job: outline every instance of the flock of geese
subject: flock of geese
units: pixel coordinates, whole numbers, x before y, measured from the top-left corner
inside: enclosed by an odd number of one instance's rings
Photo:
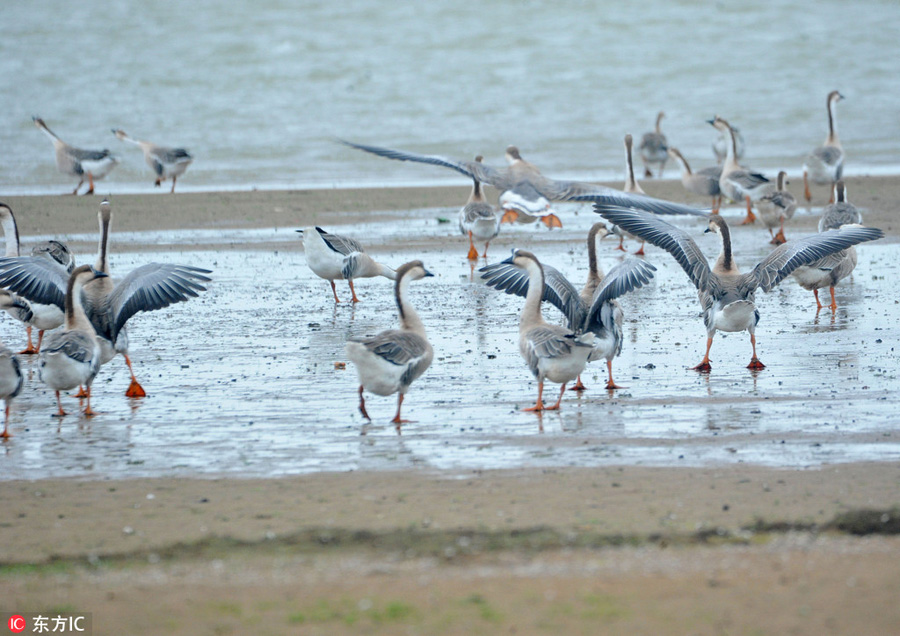
[[[827,97],[828,134],[823,145],[809,153],[803,168],[805,198],[811,200],[809,182],[831,185],[832,199],[822,212],[818,234],[787,242],[783,224],[792,218],[798,203],[787,189],[784,171],[774,181],[739,164],[746,147],[738,129],[719,116],[708,121],[722,135],[712,146],[721,164],[693,172],[684,156],[667,142],[660,126],[665,113],[657,115],[655,130],[643,136],[638,147],[646,176],[661,175],[669,157],[680,165],[686,191],[712,200],[711,214],[690,206],[646,196],[634,176],[631,135],[625,137],[626,184],[623,191],[584,182],[552,180],[524,159],[516,146],[506,148],[507,167],[497,168],[485,164],[481,155],[469,161],[338,140],[346,146],[394,160],[424,163],[452,169],[472,179],[472,192],[459,213],[459,230],[469,241],[468,260],[480,259],[476,242],[484,243],[483,259],[503,222],[542,223],[550,229],[563,226],[551,203],[562,201],[589,201],[605,222],[594,223],[587,236],[588,279],[580,291],[555,268],[543,264],[533,252],[513,248],[510,258],[480,268],[480,279],[491,288],[525,298],[519,322],[519,350],[538,385],[536,403],[528,411],[558,410],[568,382],[576,381],[574,390],[585,390],[580,377],[588,361],[606,359],[609,391],[620,388],[613,379],[612,361],[622,350],[623,311],[617,299],[649,283],[657,268],[644,260],[628,257],[604,275],[597,262],[597,241],[608,235],[626,238],[646,242],[670,252],[697,290],[707,334],[705,356],[693,369],[707,373],[711,368],[709,355],[716,332],[749,332],[752,354],[748,369],[764,369],[756,350],[755,329],[761,317],[754,301],[758,288],[768,292],[791,274],[803,288],[813,291],[820,309],[818,289],[830,288],[832,312],[836,309],[834,286],[856,266],[855,245],[883,237],[882,230],[865,227],[841,180],[844,156],[836,130],[835,106],[843,95],[834,90]],[[100,247],[96,265],[75,267],[63,245],[38,246],[30,257],[20,257],[11,209],[0,204],[0,215],[7,238],[7,257],[0,260],[0,306],[29,326],[29,348],[24,353],[39,351],[39,377],[57,392],[57,415],[65,415],[59,393],[82,385],[87,402],[84,413],[90,416],[90,386],[101,365],[120,352],[131,370],[124,324],[135,312],[158,309],[197,295],[210,271],[192,267],[154,263],[136,269],[116,285],[109,276],[107,245],[111,213],[107,200],[100,205]],[[410,386],[431,364],[434,354],[423,324],[409,299],[409,283],[432,275],[418,259],[394,269],[375,261],[358,241],[313,226],[300,230],[309,269],[330,283],[335,303],[340,303],[335,281],[348,280],[352,302],[358,302],[354,279],[379,276],[394,280],[394,297],[399,313],[399,327],[347,342],[346,354],[359,376],[359,411],[369,420],[364,394],[399,395],[393,422],[400,431],[402,402]],[[729,224],[718,214],[723,199],[747,203],[743,225],[755,222],[753,203],[776,248],[744,274],[734,261]],[[93,181],[107,175],[119,160],[107,151],[82,150],[66,145],[37,117],[33,122],[53,140],[59,171],[81,178],[76,194],[86,176],[93,192]],[[140,146],[159,183],[170,177],[173,185],[193,159],[188,152],[135,140],[116,128],[115,137]],[[719,236],[722,248],[712,267],[688,232],[660,218],[665,215],[693,215],[707,219],[706,230]],[[5,347],[0,350],[0,390],[7,401],[22,389],[16,357]],[[565,325],[547,324],[540,311],[545,300],[565,316]],[[542,401],[545,381],[562,385],[556,402],[548,406]],[[482,186],[490,185],[499,192],[499,211],[487,201]],[[131,397],[144,395],[132,372]],[[31,327],[40,329],[37,349],[31,346]],[[43,331],[64,326],[43,344]]]

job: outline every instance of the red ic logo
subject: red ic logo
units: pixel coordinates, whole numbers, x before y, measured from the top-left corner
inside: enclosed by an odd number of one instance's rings
[[[9,630],[15,633],[19,633],[25,630],[26,626],[26,622],[25,618],[20,615],[11,615],[8,621]]]

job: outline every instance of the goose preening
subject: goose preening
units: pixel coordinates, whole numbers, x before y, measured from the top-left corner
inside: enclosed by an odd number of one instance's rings
[[[425,155],[399,150],[338,140],[341,144],[383,157],[400,161],[409,161],[445,167],[492,186],[501,193],[500,204],[510,216],[525,214],[538,217],[549,227],[557,226],[559,222],[549,218],[549,201],[590,201],[604,199],[625,206],[637,207],[657,214],[696,215],[701,213],[692,207],[647,196],[634,195],[603,186],[573,181],[557,181],[544,176],[535,166],[521,159],[518,149],[513,146],[507,149],[506,155],[510,165],[503,169],[494,168],[481,162],[457,160],[437,155]]]
[[[785,187],[787,183],[785,171],[780,171],[777,178],[775,191],[762,197],[757,204],[760,217],[765,225],[769,230],[772,244],[778,245],[786,242],[784,231],[784,222],[793,218],[797,205],[796,199]],[[779,227],[777,234],[772,232],[775,227]]]
[[[657,116],[655,127],[654,131],[646,133],[642,136],[641,142],[639,146],[640,153],[645,170],[644,175],[647,178],[652,178],[653,174],[650,168],[651,165],[659,165],[659,171],[658,177],[662,178],[665,165],[668,158],[666,137],[661,130],[661,122],[665,115],[664,111],[660,111]]]
[[[832,191],[830,202],[834,202],[833,193],[834,185],[842,176],[844,157],[844,152],[837,134],[836,115],[836,103],[845,98],[840,92],[836,90],[830,92],[827,98],[828,134],[823,145],[816,148],[807,156],[803,169],[804,183],[804,194],[807,201],[811,201],[811,193],[809,187],[810,178],[817,184],[830,184]]]
[[[64,312],[54,304],[43,304],[35,302],[23,302],[7,308],[8,313],[26,325],[27,341],[26,348],[18,353],[25,355],[31,355],[39,353],[45,331],[56,329],[64,323]],[[32,258],[50,259],[49,262],[58,263],[67,276],[74,267],[74,259],[66,244],[51,239],[32,248]],[[20,245],[18,229],[14,214],[8,205],[0,202],[0,222],[6,241],[5,257],[20,257]],[[38,329],[38,346],[33,345],[32,334],[33,327]]]
[[[609,233],[604,223],[598,221],[590,229],[587,240],[589,269],[587,281],[580,292],[557,270],[550,265],[542,265],[544,278],[542,300],[549,302],[566,316],[568,329],[577,334],[592,332],[595,337],[588,361],[606,359],[608,374],[606,388],[610,390],[622,388],[614,383],[612,369],[612,361],[622,350],[623,339],[622,324],[624,315],[617,298],[646,284],[654,276],[655,266],[639,259],[628,259],[612,268],[605,277],[598,264],[596,243]],[[510,294],[527,297],[529,286],[529,274],[525,269],[510,263],[504,262],[486,266],[480,269],[481,277],[487,285]],[[579,375],[573,390],[585,390]]]
[[[355,364],[359,380],[360,412],[367,420],[371,420],[365,406],[364,390],[383,396],[398,393],[397,413],[392,420],[399,433],[401,424],[409,422],[401,418],[401,409],[404,397],[412,382],[426,371],[433,359],[433,349],[427,338],[424,326],[408,298],[408,289],[411,281],[433,276],[419,260],[403,264],[397,269],[394,293],[400,319],[400,328],[383,331],[371,337],[353,338],[348,341],[345,348],[348,358]]]
[[[0,434],[0,438],[6,439],[10,437],[8,429],[11,401],[20,393],[23,383],[23,378],[18,360],[13,352],[0,342],[0,397],[5,401],[5,413],[3,430]],[[5,290],[0,290],[0,310],[28,310],[28,305],[19,298]]]
[[[703,360],[693,369],[706,372],[711,369],[709,353],[716,331],[735,332],[746,330],[749,334],[753,353],[748,369],[764,369],[756,354],[755,328],[759,320],[759,312],[755,305],[755,293],[758,288],[769,291],[798,268],[862,242],[884,237],[883,231],[874,228],[846,227],[806,237],[777,247],[750,271],[742,274],[733,260],[730,232],[724,219],[717,215],[709,216],[706,231],[717,233],[721,240],[722,248],[714,267],[710,268],[706,258],[687,232],[643,211],[624,208],[615,204],[595,203],[595,211],[607,220],[622,226],[627,230],[668,251],[680,265],[698,290],[707,332],[707,347]]]
[[[336,293],[335,280],[347,279],[352,295],[352,302],[359,302],[353,283],[354,279],[381,276],[392,280],[396,280],[396,271],[377,262],[368,255],[361,244],[354,239],[327,232],[319,227],[309,227],[296,231],[302,235],[305,255],[309,268],[318,276],[330,282],[336,304],[341,302]]]
[[[538,412],[558,409],[567,383],[575,379],[582,373],[593,350],[595,335],[590,330],[580,334],[568,328],[547,323],[542,317],[541,306],[545,288],[544,268],[533,253],[513,248],[511,257],[501,262],[523,269],[528,277],[528,286],[519,324],[519,350],[527,365],[538,383],[538,393],[535,405],[522,410]],[[543,390],[545,380],[562,384],[556,404],[547,408],[543,403]]]
[[[485,199],[479,179],[473,177],[473,188],[466,205],[461,208],[459,214],[459,228],[461,233],[468,236],[470,245],[468,255],[468,260],[478,260],[478,252],[474,244],[474,239],[485,243],[483,257],[486,258],[489,244],[498,234],[500,229],[500,220],[497,216],[493,207]],[[482,162],[483,157],[479,155],[474,158],[477,163]]]
[[[116,281],[109,277],[108,246],[112,214],[109,202],[104,198],[98,214],[100,233],[98,254],[95,269],[105,275],[86,282],[81,293],[85,312],[96,333],[100,348],[100,364],[105,364],[120,352],[123,356],[132,379],[125,395],[129,397],[145,397],[146,393],[136,379],[128,352],[127,321],[138,312],[157,310],[197,296],[206,289],[201,283],[209,282],[209,270],[183,265],[151,263],[137,267],[120,280]],[[67,288],[70,278],[60,266],[46,258],[0,258],[0,284],[35,302],[55,305],[64,309]]]
[[[94,180],[99,180],[106,176],[119,162],[119,158],[111,153],[108,149],[98,150],[88,150],[77,148],[65,143],[54,133],[50,130],[42,119],[38,117],[33,117],[34,124],[49,137],[54,145],[57,168],[61,173],[81,179],[71,194],[77,194],[86,177],[89,182],[89,189],[83,194],[92,194],[94,190]]]
[[[65,314],[65,325],[63,330],[50,335],[39,357],[38,363],[39,379],[55,391],[58,410],[56,415],[60,417],[67,415],[61,404],[60,391],[67,391],[79,386],[85,387],[86,406],[82,414],[88,417],[95,415],[90,404],[92,383],[101,366],[101,347],[93,326],[86,314],[82,296],[85,286],[91,282],[108,278],[107,274],[89,265],[83,265],[74,269],[67,281],[64,300]]]
[[[752,172],[741,167],[736,161],[736,139],[733,130],[728,122],[717,116],[708,122],[718,130],[728,135],[731,142],[728,147],[726,157],[719,182],[721,194],[736,202],[746,199],[747,215],[741,224],[749,224],[755,222],[755,216],[752,211],[752,202],[757,201],[762,197],[771,192],[773,186],[770,180],[760,173]]]
[[[719,130],[719,134],[713,142],[712,146],[713,152],[716,158],[717,164],[722,164],[727,156],[727,150],[728,146],[731,142],[731,134]],[[732,125],[732,131],[734,135],[736,147],[735,150],[735,158],[738,162],[743,158],[746,145],[743,137],[738,127]]]
[[[182,175],[193,160],[193,156],[184,148],[161,146],[150,142],[133,139],[120,129],[112,129],[113,134],[120,140],[139,146],[143,153],[145,161],[156,175],[155,186],[159,187],[163,181],[172,178],[172,186],[170,192],[174,193],[177,178]]]
[[[677,148],[669,147],[668,154],[681,165],[681,181],[685,190],[698,196],[711,197],[712,214],[718,214],[721,203],[721,193],[719,182],[722,172],[722,166],[712,166],[693,172],[687,160]]]
[[[818,290],[825,287],[830,287],[831,302],[830,309],[836,312],[835,286],[839,281],[849,276],[856,267],[858,258],[855,247],[851,246],[843,250],[828,255],[794,271],[793,276],[804,289],[813,291],[817,305],[817,311],[823,307],[818,295]],[[835,202],[824,208],[818,226],[819,233],[834,231],[844,226],[859,226],[862,222],[862,218],[856,207],[849,203],[844,182],[839,180],[835,185],[833,196]]]

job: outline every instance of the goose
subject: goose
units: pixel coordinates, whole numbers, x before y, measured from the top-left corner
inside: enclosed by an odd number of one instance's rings
[[[64,302],[65,310],[65,325],[63,330],[50,335],[39,357],[38,363],[39,379],[55,391],[58,410],[55,415],[59,417],[67,415],[61,404],[60,391],[68,391],[80,385],[85,387],[86,406],[82,414],[89,418],[95,414],[90,405],[91,385],[101,366],[101,347],[91,322],[86,314],[82,296],[85,286],[92,281],[105,279],[109,275],[89,265],[83,265],[74,269],[68,279]]]
[[[77,194],[87,175],[89,182],[89,189],[83,194],[92,194],[94,190],[94,179],[99,180],[106,176],[121,160],[107,149],[99,150],[88,150],[77,148],[65,143],[54,133],[47,126],[41,118],[36,116],[32,118],[35,125],[47,135],[54,145],[57,168],[63,174],[74,177],[78,177],[80,181],[73,191],[73,195]]]
[[[719,185],[722,169],[721,165],[704,168],[696,172],[692,171],[688,162],[681,152],[676,147],[668,147],[668,154],[680,164],[682,173],[681,180],[684,190],[700,196],[711,197],[712,214],[718,214],[721,203],[721,191]]]
[[[544,410],[558,410],[568,382],[574,380],[582,373],[593,350],[595,335],[590,331],[579,334],[568,328],[547,323],[541,315],[541,302],[544,296],[545,282],[544,270],[534,253],[514,248],[511,256],[501,262],[523,269],[528,277],[528,286],[519,324],[519,351],[538,383],[538,393],[535,405],[522,410],[532,412],[540,412]],[[546,380],[562,384],[556,404],[548,407],[543,405],[543,389]]]
[[[100,363],[105,364],[121,352],[132,377],[125,396],[135,398],[145,397],[146,393],[136,378],[128,352],[127,320],[139,312],[161,309],[175,303],[188,300],[206,289],[201,283],[209,282],[209,270],[189,266],[153,262],[137,267],[117,282],[110,278],[108,247],[112,213],[109,201],[105,199],[101,202],[98,214],[100,233],[98,255],[94,269],[106,275],[86,282],[82,293],[84,309],[96,333],[100,348]],[[58,265],[45,258],[0,258],[0,284],[35,302],[51,304],[64,308],[68,277]]]
[[[23,302],[7,309],[8,313],[26,325],[27,341],[26,348],[18,353],[22,355],[31,355],[39,353],[45,332],[60,327],[64,320],[64,312],[55,305]],[[45,258],[57,263],[66,270],[66,277],[74,267],[74,258],[66,245],[58,241],[48,241],[33,247],[32,258]],[[20,253],[19,234],[14,214],[8,205],[0,202],[0,226],[3,230],[6,242],[5,257],[19,257]],[[39,333],[37,347],[33,344],[32,333],[33,328],[37,328]]]
[[[758,288],[769,291],[799,267],[864,241],[874,240],[885,236],[881,230],[873,228],[847,227],[806,237],[777,247],[748,273],[741,274],[733,259],[730,232],[725,220],[720,215],[709,215],[706,231],[718,234],[721,240],[722,249],[714,267],[710,268],[706,258],[687,232],[643,211],[624,208],[618,205],[596,202],[595,211],[608,221],[621,225],[627,230],[668,251],[685,271],[698,290],[707,332],[706,352],[702,361],[693,369],[706,373],[711,369],[709,354],[716,331],[730,332],[749,331],[753,356],[747,368],[758,370],[766,367],[757,359],[755,331],[760,315],[755,303],[755,293]]]
[[[764,224],[768,229],[772,238],[770,243],[777,245],[787,242],[783,230],[785,221],[792,219],[797,207],[797,202],[795,198],[784,186],[788,183],[786,171],[779,171],[776,181],[777,185],[775,191],[762,197],[757,205],[760,216]],[[778,225],[779,229],[777,234],[773,233],[773,229]]]
[[[474,261],[478,259],[478,252],[474,244],[474,238],[485,243],[483,258],[487,258],[487,250],[490,242],[499,234],[500,224],[493,207],[486,201],[481,188],[481,184],[477,178],[473,178],[473,189],[465,206],[460,209],[459,216],[459,228],[461,233],[468,236],[470,245],[467,258]],[[478,163],[482,162],[483,157],[479,155],[474,158]]]
[[[823,184],[830,183],[833,192],[835,182],[841,179],[843,170],[844,152],[837,134],[836,117],[836,104],[845,97],[838,91],[834,90],[827,95],[828,134],[823,145],[816,148],[808,155],[803,167],[804,185],[804,195],[807,201],[811,201],[811,193],[809,189],[809,182],[810,176],[816,184]],[[834,202],[833,195],[829,202]]]
[[[501,207],[510,214],[509,220],[525,211],[528,215],[543,215],[542,222],[550,228],[560,221],[547,218],[549,201],[591,201],[603,198],[609,201],[615,201],[624,206],[632,206],[658,214],[695,215],[704,214],[692,207],[651,197],[634,195],[603,186],[573,181],[557,181],[544,176],[535,166],[523,160],[517,148],[511,145],[507,150],[506,155],[510,165],[502,169],[494,168],[481,162],[463,161],[436,155],[426,155],[400,150],[355,143],[340,139],[336,141],[349,147],[390,159],[435,165],[451,169],[492,186],[501,192]]]
[[[722,164],[727,156],[727,149],[730,142],[730,134],[720,131],[719,135],[717,136],[712,145],[713,152],[716,158],[717,164]],[[746,144],[738,126],[731,126],[733,131],[736,144],[735,153],[735,158],[738,162],[743,158],[745,151]]]
[[[803,289],[813,291],[817,305],[817,311],[823,307],[817,292],[820,288],[829,287],[831,298],[830,308],[834,313],[838,307],[835,298],[835,285],[841,280],[849,276],[856,267],[858,258],[855,247],[851,247],[828,255],[805,266],[797,268],[792,274]],[[835,185],[833,196],[835,202],[824,208],[818,226],[819,233],[827,233],[845,226],[860,226],[863,220],[856,207],[849,203],[844,182],[840,180]]]
[[[335,286],[335,280],[346,279],[351,290],[353,303],[359,302],[353,283],[354,278],[366,278],[381,276],[396,281],[396,272],[389,267],[378,263],[367,254],[361,244],[354,239],[330,233],[319,227],[307,227],[296,232],[302,234],[304,249],[308,266],[316,275],[330,282],[336,304],[340,303]]]
[[[633,139],[630,134],[626,134],[624,138],[625,156],[625,183],[623,191],[628,194],[647,196],[637,181],[634,175],[632,156]],[[626,232],[619,227],[614,225],[611,232],[619,237],[619,243],[616,249],[622,251],[626,251],[623,244],[625,238],[642,241],[640,247],[634,254],[637,255],[644,255],[644,242],[638,237]]]
[[[359,411],[368,420],[372,420],[365,407],[364,390],[383,396],[398,393],[397,412],[391,421],[400,433],[401,425],[409,421],[401,418],[401,409],[404,397],[412,382],[427,370],[433,360],[433,349],[427,338],[424,326],[408,298],[409,282],[433,276],[424,266],[420,259],[406,263],[397,269],[394,294],[400,317],[400,328],[385,330],[371,337],[351,338],[345,346],[346,354],[356,367],[359,380]]]
[[[656,268],[651,264],[639,259],[628,259],[618,264],[605,276],[598,264],[597,253],[597,241],[610,234],[605,224],[597,221],[590,229],[587,241],[589,268],[587,281],[580,292],[557,270],[550,265],[543,265],[544,283],[542,299],[552,304],[566,316],[568,329],[577,334],[592,332],[595,337],[592,351],[588,357],[588,362],[606,358],[608,374],[607,390],[623,389],[613,381],[612,360],[621,353],[623,342],[622,326],[624,315],[617,298],[644,285],[652,279]],[[526,297],[529,286],[529,276],[524,270],[512,264],[496,263],[479,269],[483,281],[489,286],[510,294]],[[572,390],[580,391],[586,389],[579,376]]]
[[[11,401],[20,393],[23,383],[23,378],[18,359],[9,348],[0,343],[0,397],[5,401],[5,411],[4,426],[0,438],[7,439],[11,436],[8,430]],[[7,310],[28,310],[28,305],[21,299],[5,290],[0,290],[0,309]]]
[[[752,172],[741,167],[736,161],[736,140],[733,130],[728,122],[720,117],[716,117],[708,121],[713,127],[729,136],[731,142],[728,148],[719,183],[721,194],[734,201],[746,199],[747,215],[741,224],[749,224],[755,222],[755,216],[752,211],[751,201],[756,201],[772,191],[773,186],[770,180],[760,173]]]
[[[644,174],[645,178],[652,178],[653,174],[650,169],[650,165],[659,164],[659,178],[662,178],[665,165],[668,158],[666,137],[661,130],[661,122],[665,115],[664,111],[660,111],[657,116],[655,130],[644,134],[639,145],[640,154],[644,165],[645,170]]]
[[[193,157],[186,149],[161,146],[152,143],[131,138],[122,129],[112,129],[113,134],[120,140],[139,146],[143,152],[145,161],[156,174],[155,186],[160,187],[161,183],[169,178],[173,179],[170,192],[174,193],[177,178],[182,175],[193,161]]]

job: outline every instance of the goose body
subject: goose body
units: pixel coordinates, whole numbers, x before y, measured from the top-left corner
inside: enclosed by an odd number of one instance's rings
[[[396,271],[375,261],[365,251],[361,243],[352,238],[330,233],[319,227],[308,227],[297,231],[302,234],[305,255],[309,268],[318,276],[330,282],[336,304],[340,302],[337,295],[334,280],[347,279],[352,295],[352,302],[359,302],[353,283],[354,279],[381,276],[392,280],[396,280]]]
[[[665,165],[668,157],[666,136],[661,132],[661,122],[665,115],[661,110],[657,116],[655,130],[644,134],[639,145],[640,154],[645,168],[644,177],[651,178],[653,174],[649,166],[658,165],[659,169],[658,177],[662,178]]]
[[[497,216],[493,207],[486,201],[479,181],[473,177],[473,188],[467,203],[460,209],[458,221],[460,231],[463,235],[468,236],[470,245],[468,256],[468,260],[478,260],[478,252],[474,244],[474,240],[486,243],[482,257],[486,258],[489,244],[499,233],[500,227],[500,220]],[[483,157],[479,154],[474,160],[480,163]]]
[[[752,202],[758,200],[773,190],[773,185],[769,179],[762,174],[744,169],[737,163],[736,154],[736,138],[733,129],[727,121],[718,116],[708,122],[721,132],[727,135],[731,142],[728,147],[719,182],[721,194],[734,201],[746,200],[747,215],[741,224],[748,224],[755,222],[755,216],[752,211]]]
[[[762,197],[757,205],[761,220],[768,229],[772,238],[771,243],[777,245],[786,242],[784,234],[784,224],[786,220],[792,219],[797,207],[797,200],[786,188],[786,172],[780,171],[777,178],[775,191]],[[773,232],[774,227],[779,227],[778,234]]]
[[[717,136],[712,145],[712,149],[718,164],[722,164],[726,158],[728,146],[731,142],[731,134],[720,131],[719,135]],[[735,158],[738,162],[744,157],[746,145],[744,139],[737,126],[732,126],[732,130],[735,138]]]
[[[768,292],[798,268],[864,241],[874,240],[885,236],[881,230],[873,228],[847,227],[806,237],[777,247],[748,273],[741,273],[733,259],[729,229],[724,219],[717,215],[709,216],[706,231],[718,234],[723,248],[713,268],[687,232],[643,211],[627,209],[617,205],[597,202],[594,210],[609,221],[620,225],[670,253],[684,270],[697,289],[707,332],[707,345],[704,359],[693,369],[706,372],[710,370],[709,352],[716,331],[749,331],[753,353],[748,369],[764,369],[756,354],[755,328],[759,320],[759,313],[755,305],[755,291],[760,288]]]
[[[604,223],[595,223],[590,230],[587,241],[589,262],[588,279],[580,292],[556,269],[548,265],[542,265],[544,280],[542,299],[552,304],[566,316],[568,329],[577,334],[594,333],[593,349],[588,356],[588,361],[605,359],[609,375],[606,388],[610,390],[621,388],[613,380],[612,361],[622,351],[623,339],[622,326],[624,315],[617,298],[646,284],[653,276],[655,266],[638,259],[628,259],[617,265],[605,276],[598,264],[596,243],[609,233]],[[528,293],[530,278],[528,272],[519,266],[506,262],[484,266],[480,271],[482,279],[487,285],[507,293],[525,297]],[[574,390],[585,389],[579,378]]]
[[[804,194],[807,201],[811,201],[811,193],[809,189],[809,179],[818,184],[830,184],[833,192],[835,184],[842,176],[844,161],[844,152],[837,133],[836,112],[836,104],[844,98],[839,91],[831,91],[827,98],[828,134],[823,145],[816,148],[808,155],[803,167],[804,183]]]
[[[120,129],[112,129],[113,134],[120,140],[136,145],[141,148],[146,163],[153,170],[156,177],[155,186],[159,187],[161,182],[171,178],[173,183],[170,192],[174,193],[177,178],[184,174],[187,168],[193,162],[193,157],[185,148],[161,146],[150,142],[133,139]]]
[[[424,326],[408,298],[409,282],[433,275],[424,268],[422,261],[413,261],[398,267],[394,293],[400,317],[400,328],[383,331],[372,337],[354,338],[347,342],[345,349],[347,356],[355,365],[360,383],[359,392],[360,402],[359,409],[366,419],[371,419],[365,407],[364,390],[383,396],[398,393],[397,412],[392,421],[399,432],[401,424],[407,422],[401,418],[401,409],[404,397],[412,382],[426,371],[433,359],[433,349],[427,338]]]
[[[105,177],[121,160],[107,149],[99,150],[86,150],[72,146],[64,142],[54,133],[50,130],[42,119],[38,117],[33,117],[33,121],[38,128],[49,137],[54,146],[57,168],[63,174],[81,179],[71,194],[77,194],[86,176],[89,181],[89,189],[83,194],[92,194],[94,190],[94,180],[99,180]]]
[[[10,414],[10,406],[13,399],[20,393],[23,383],[23,377],[18,359],[14,353],[0,342],[0,396],[5,402],[5,413],[3,430],[0,434],[0,438],[5,439],[10,437],[8,429]],[[27,307],[26,302],[5,290],[0,290],[0,308],[8,311]]]
[[[686,191],[699,196],[712,198],[712,213],[717,215],[721,202],[721,190],[719,184],[722,172],[722,166],[715,166],[704,168],[696,172],[692,171],[688,162],[677,148],[668,147],[668,155],[678,162],[681,167],[681,182]]]

